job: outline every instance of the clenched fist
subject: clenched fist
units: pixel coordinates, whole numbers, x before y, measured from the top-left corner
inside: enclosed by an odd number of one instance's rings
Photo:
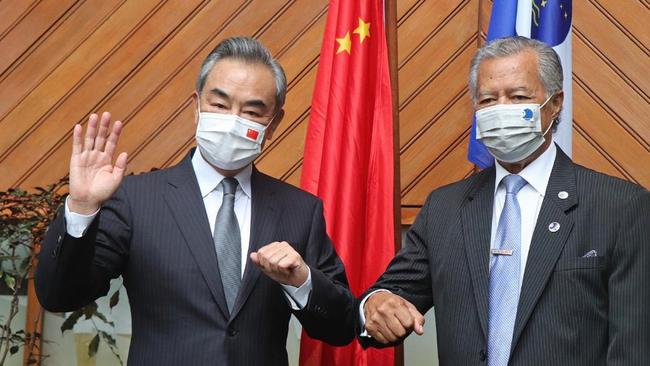
[[[400,340],[409,334],[414,331],[420,336],[424,332],[423,327],[425,320],[422,314],[411,303],[399,296],[389,292],[381,291],[373,294],[367,299],[364,305],[365,324],[365,328],[369,335],[381,343],[386,344],[392,343]]]
[[[300,287],[307,280],[309,273],[309,268],[300,255],[286,242],[274,242],[261,248],[256,252],[251,253],[250,257],[253,263],[259,267],[267,276],[279,283],[296,287]]]

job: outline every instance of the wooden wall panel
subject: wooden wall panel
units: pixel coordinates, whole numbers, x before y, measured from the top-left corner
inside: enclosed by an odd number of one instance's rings
[[[638,183],[650,188],[650,121],[647,117],[650,112],[650,80],[647,75],[650,68],[650,55],[647,26],[650,22],[650,3],[644,0],[628,1],[591,0],[587,1],[574,1],[573,63],[574,113],[574,146],[579,148],[574,154],[574,159],[580,163]]]
[[[39,3],[35,0],[30,1],[26,0],[25,1],[13,2],[6,1],[0,2],[0,38],[4,38],[7,32],[15,27],[16,23],[20,21],[27,14]]]
[[[40,83],[86,39],[97,28],[107,20],[109,16],[121,6],[123,1],[112,0],[97,3],[85,2],[61,25],[59,29],[50,36],[45,38],[29,57],[24,57],[20,60],[16,60],[11,67],[5,70],[0,78],[0,115],[4,115]]]
[[[286,116],[259,162],[261,168],[277,176],[291,175],[301,162],[304,137],[328,2],[311,0],[185,1],[115,1],[96,4],[92,1],[48,6],[57,10],[35,14],[17,7],[10,17],[49,19],[40,23],[41,43],[30,55],[5,55],[5,63],[13,66],[0,71],[1,100],[0,105],[0,127],[7,132],[0,137],[0,161],[2,165],[1,188],[12,186],[30,187],[55,181],[67,171],[72,125],[85,121],[91,111],[111,110],[115,118],[124,120],[125,128],[118,149],[129,151],[129,172],[139,172],[170,165],[181,159],[193,144],[195,107],[191,99],[200,62],[219,40],[231,35],[250,35],[264,42],[285,66],[289,82],[289,101]],[[20,21],[0,41],[9,42],[16,38],[28,45],[35,42],[31,33],[19,38]],[[31,12],[40,8],[33,6]]]
[[[0,41],[0,47],[3,51],[0,57],[0,70],[6,70],[12,63],[21,58],[25,54],[39,46],[40,42],[48,32],[57,28],[69,12],[73,10],[76,4],[73,0],[51,0],[47,1],[38,2],[32,10],[25,14],[14,27],[11,32],[7,33]]]
[[[129,172],[139,172],[175,164],[194,144],[194,105],[191,98],[200,62],[223,37],[249,34],[267,45],[284,66],[289,83],[285,118],[256,164],[265,172],[294,184],[299,184],[305,136],[327,10],[327,0],[153,0],[125,1],[26,0],[0,2],[0,142],[0,190],[13,186],[30,187],[52,183],[67,172],[72,126],[94,111],[109,110],[126,124],[119,148],[129,152]],[[401,189],[404,223],[410,222],[430,190],[470,175],[474,167],[465,159],[468,134],[472,112],[466,85],[468,64],[477,47],[484,42],[491,6],[491,0],[398,0],[398,41]],[[647,0],[574,0],[573,65],[574,97],[574,160],[593,168],[650,187],[650,80],[646,75],[650,67],[650,5]]]
[[[469,62],[478,45],[479,0],[468,0],[455,2],[440,0],[421,0],[410,3],[410,8],[401,8],[404,15],[398,19],[400,137],[401,191],[403,223],[410,223],[414,217],[414,209],[420,208],[430,190],[465,177],[474,168],[466,159],[466,143],[472,114],[470,98],[467,92],[467,73]]]

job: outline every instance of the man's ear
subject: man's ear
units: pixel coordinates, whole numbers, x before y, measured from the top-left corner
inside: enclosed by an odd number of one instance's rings
[[[272,122],[267,126],[265,134],[265,139],[267,140],[271,140],[273,134],[276,128],[282,120],[284,116],[284,110],[280,109],[276,114]]]
[[[562,90],[560,90],[553,96],[551,101],[550,101],[552,109],[552,119],[554,120],[558,118],[559,118],[563,103],[564,98],[564,94]]]
[[[200,107],[200,98],[197,92],[195,91],[194,91],[191,98],[193,99],[195,107],[194,110],[193,115],[194,113],[194,123],[197,124],[198,124],[199,113]]]

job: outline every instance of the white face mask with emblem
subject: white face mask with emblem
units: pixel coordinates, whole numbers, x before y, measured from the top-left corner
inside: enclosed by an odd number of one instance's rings
[[[499,104],[479,110],[475,112],[476,124],[476,138],[482,142],[493,156],[499,161],[513,163],[526,159],[544,143],[546,135],[554,123],[550,123],[546,131],[542,131],[541,110],[553,96],[552,94],[543,104]]]
[[[249,164],[260,155],[267,126],[240,117],[236,115],[206,112],[199,112],[196,134],[196,140],[199,151],[208,162],[221,169],[228,170],[236,170],[244,167]]]

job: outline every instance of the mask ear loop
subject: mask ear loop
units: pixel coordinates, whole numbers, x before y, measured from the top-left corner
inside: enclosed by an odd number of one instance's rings
[[[547,104],[549,100],[555,96],[555,94],[550,95],[542,104],[541,104],[539,108],[540,110]]]
[[[200,97],[199,95],[195,90],[194,93],[196,95],[197,105],[197,117],[200,116],[201,111],[200,106]]]
[[[539,109],[540,111],[541,112],[541,109],[547,104],[549,100],[555,96],[555,94],[553,94],[550,96],[541,104]],[[552,120],[547,129],[546,129],[542,135],[543,136],[545,136],[547,134],[554,124],[554,123]],[[541,113],[540,114],[541,117]]]
[[[550,123],[548,128],[546,129],[542,135],[543,136],[545,136],[547,134],[554,124],[554,123],[552,120],[551,123]]]
[[[267,125],[266,125],[267,127],[271,125],[277,116],[280,110],[279,108],[274,114],[270,120],[269,121]]]

